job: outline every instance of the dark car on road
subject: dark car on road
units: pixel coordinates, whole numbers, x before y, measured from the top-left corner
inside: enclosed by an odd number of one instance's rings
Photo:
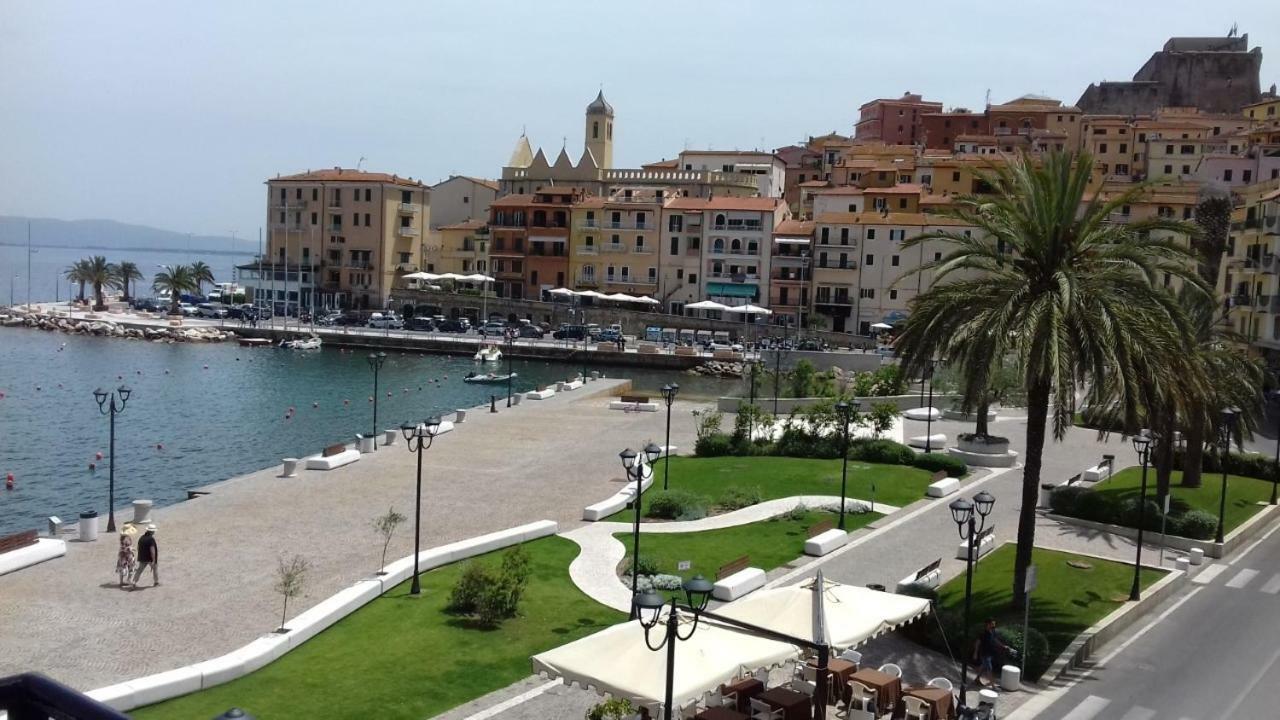
[[[586,326],[578,325],[563,325],[553,333],[553,338],[559,340],[581,340],[587,337],[587,330]]]
[[[532,325],[522,325],[518,331],[518,337],[527,338],[541,339],[545,336],[545,332],[539,327]]]
[[[436,329],[441,332],[458,333],[467,333],[470,328],[470,322],[463,318],[457,319],[448,319],[438,323]]]
[[[430,317],[414,317],[409,320],[407,326],[409,330],[428,332],[436,330],[436,325]]]

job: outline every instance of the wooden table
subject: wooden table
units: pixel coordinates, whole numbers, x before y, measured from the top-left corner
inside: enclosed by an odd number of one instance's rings
[[[837,658],[828,660],[828,671],[830,675],[829,688],[830,700],[834,701],[838,699],[846,701],[850,695],[850,690],[847,682],[858,669],[856,663]],[[809,659],[808,664],[816,668],[817,660]]]
[[[924,686],[906,689],[902,692],[903,696],[913,696],[926,702],[929,706],[932,720],[956,720],[956,706],[951,691],[930,686]],[[905,703],[895,707],[894,717],[899,718],[903,717],[905,713]]]
[[[802,693],[782,687],[776,687],[758,694],[757,699],[766,703],[776,710],[782,710],[783,720],[808,720],[812,711],[810,698]]]
[[[853,673],[849,679],[861,683],[876,692],[876,705],[878,713],[883,714],[892,707],[896,715],[902,690],[901,679],[871,668],[863,668]]]
[[[714,707],[703,710],[694,717],[700,720],[750,720],[750,716],[746,714],[727,708],[719,707]]]
[[[734,695],[736,699],[736,710],[750,714],[750,699],[758,696],[764,689],[764,683],[755,678],[744,678],[733,683],[722,685],[721,690],[722,695]]]

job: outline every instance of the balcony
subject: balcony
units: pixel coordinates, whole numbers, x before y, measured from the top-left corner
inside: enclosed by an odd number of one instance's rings
[[[580,287],[599,287],[599,281],[595,275],[583,275],[585,276],[580,276],[576,279],[575,284]]]
[[[748,274],[744,273],[708,272],[707,277],[720,280],[726,280],[737,283],[755,283],[760,280],[760,276],[755,273]]]
[[[656,285],[656,278],[652,279],[644,277],[627,275],[606,275],[606,283],[610,284],[631,285]]]
[[[835,260],[829,260],[825,262],[820,260],[815,267],[825,269],[839,269],[843,270],[848,269],[857,269],[857,261],[849,260],[842,262]]]
[[[598,229],[601,227],[597,220],[582,220],[577,223],[577,227],[583,229]]]
[[[282,200],[276,199],[272,204],[273,209],[289,211],[301,211],[306,209],[309,201],[294,199]]]
[[[635,230],[643,231],[648,230],[655,229],[656,226],[641,222],[634,223],[610,222],[605,224],[605,227],[612,229]]]
[[[760,257],[759,247],[754,251],[747,249],[741,249],[737,250],[713,247],[710,253],[713,255],[729,255],[747,257]]]
[[[635,254],[652,255],[655,251],[653,247],[641,246],[636,246],[632,248],[631,252]]]
[[[343,234],[343,226],[339,225],[329,225],[326,231],[330,234]]]
[[[297,232],[305,230],[303,223],[291,222],[287,222],[283,223],[277,222],[272,224],[272,228],[276,230],[281,230],[289,232]]]
[[[397,272],[418,272],[418,266],[413,263],[398,263],[395,268]]]
[[[416,237],[420,234],[418,229],[410,226],[401,226],[397,228],[397,235],[402,238],[409,238]]]
[[[606,243],[601,246],[602,252],[609,253],[626,253],[628,250],[628,246],[622,243]]]
[[[815,305],[830,305],[849,306],[853,304],[849,295],[845,294],[827,295],[819,294],[815,299]]]
[[[760,223],[739,225],[730,223],[731,224],[713,224],[710,228],[714,231],[735,232],[760,232],[764,229]]]
[[[405,203],[401,202],[398,207],[398,213],[402,215],[415,215],[420,211],[421,207],[420,205],[413,203]]]
[[[594,245],[585,245],[574,248],[577,255],[598,255],[598,248]]]

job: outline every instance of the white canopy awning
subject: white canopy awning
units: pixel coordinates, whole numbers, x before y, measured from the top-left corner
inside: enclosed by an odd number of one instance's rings
[[[878,322],[871,325],[870,326],[871,329],[884,330],[892,329],[892,325],[886,323]]]
[[[590,290],[574,293],[580,297],[588,297],[600,299],[604,299],[608,297],[608,296],[602,293],[596,291]]]
[[[636,297],[619,292],[603,296],[603,299],[620,302],[632,302],[636,301]]]
[[[814,583],[820,581],[811,579],[796,585],[758,591],[716,610],[718,614],[789,635],[823,641],[837,649],[853,647],[915,619],[929,611],[929,600],[898,594],[873,590],[863,587],[824,581],[822,616],[825,627],[825,638],[815,638]]]
[[[560,287],[548,291],[549,294],[554,295],[571,296],[577,294],[573,290],[566,288]]]
[[[684,309],[691,310],[718,310],[720,311],[727,310],[729,306],[716,302],[707,300],[687,304]]]
[[[660,305],[661,301],[651,297],[647,296],[643,296],[636,298],[636,302],[653,305]]]
[[[653,707],[665,701],[666,649],[656,653],[647,647],[643,625],[636,620],[619,624],[576,641],[534,656],[531,660],[534,672],[539,673],[619,698],[626,698],[639,705]],[[800,657],[800,650],[791,644],[758,637],[704,618],[689,640],[675,642],[673,707],[685,707],[711,690],[741,674],[765,667],[772,667]],[[664,631],[667,615],[664,611],[660,624],[651,633],[655,642]],[[684,634],[693,621],[692,614],[681,613]]]
[[[773,237],[774,242],[781,244],[802,244],[807,245],[811,243],[811,238],[807,237]]]
[[[486,275],[477,273],[478,274],[464,275],[460,275],[455,279],[472,282],[494,282],[494,278]]]
[[[440,275],[434,273],[424,272],[415,272],[404,275],[401,279],[408,280],[417,280],[432,281],[440,278]]]
[[[726,307],[725,312],[758,315],[769,315],[773,314],[771,310],[758,306],[750,304]]]

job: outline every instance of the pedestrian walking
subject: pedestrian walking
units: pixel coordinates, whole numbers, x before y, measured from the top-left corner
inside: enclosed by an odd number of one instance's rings
[[[158,547],[155,537],[156,529],[155,524],[149,524],[145,533],[138,543],[137,564],[132,581],[132,586],[136,588],[138,581],[145,570],[150,567],[153,579],[153,586],[159,586],[158,571],[159,554]]]
[[[996,628],[996,623],[994,619],[986,619],[985,626],[978,640],[975,654],[979,668],[977,681],[980,686],[994,685],[996,679],[994,668],[1003,664],[1002,656],[1010,650],[999,638]],[[987,682],[983,681],[984,674],[987,678]]]
[[[119,585],[122,589],[129,580],[134,567],[135,555],[132,540],[130,536],[122,533],[119,540],[119,545],[117,557],[116,570],[119,580]]]

